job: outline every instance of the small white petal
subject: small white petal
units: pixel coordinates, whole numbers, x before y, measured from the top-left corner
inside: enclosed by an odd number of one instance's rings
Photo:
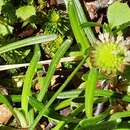
[[[109,33],[104,33],[104,37],[106,42],[109,42],[110,38],[110,37]]]
[[[103,34],[101,34],[100,33],[99,38],[102,42],[105,42],[105,39]]]
[[[116,43],[122,43],[124,39],[122,36],[117,36]]]

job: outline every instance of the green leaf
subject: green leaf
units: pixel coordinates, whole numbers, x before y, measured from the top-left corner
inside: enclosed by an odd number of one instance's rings
[[[37,64],[40,58],[40,49],[38,45],[36,45],[35,48],[33,57],[31,61],[28,69],[25,76],[24,83],[23,87],[22,94],[21,102],[22,108],[24,111],[27,117],[28,109],[28,98],[31,94],[31,90],[32,82],[33,77],[37,69]]]
[[[13,32],[13,27],[9,25],[6,23],[0,21],[0,35],[3,36],[10,34]]]
[[[33,96],[29,96],[28,101],[29,99],[29,104],[38,111],[39,111],[44,108],[44,107],[43,103],[39,101],[35,98]]]
[[[55,110],[59,110],[69,106],[71,103],[72,99],[68,99],[66,100],[65,100],[59,103],[55,108]]]
[[[130,9],[127,4],[128,3],[121,3],[118,1],[108,7],[108,10],[107,15],[109,23],[112,27],[113,29],[113,27],[117,27],[118,26],[126,23],[130,21]]]
[[[72,0],[75,8],[76,8],[75,13],[77,13],[78,18],[80,23],[80,25],[84,23],[88,23],[89,25],[89,23],[85,14],[82,6],[80,2],[80,0]],[[96,40],[96,39],[93,32],[90,27],[91,26],[87,26],[83,28],[83,32],[84,31],[86,36],[87,36],[88,39],[92,46],[95,42]]]
[[[79,89],[75,90],[72,90],[63,92],[58,95],[57,98],[60,99],[72,98],[76,98],[77,97],[81,94],[83,90],[79,90],[81,89],[77,90]]]
[[[111,116],[110,120],[115,120],[126,117],[130,117],[130,111],[125,111],[123,112],[119,112],[115,113]]]
[[[89,42],[86,36],[85,35],[84,31],[83,30],[80,26],[80,22],[78,16],[77,12],[76,14],[76,9],[73,3],[71,2],[69,2],[68,10],[69,12],[68,11],[69,15],[69,18],[72,29],[77,42],[78,43],[80,47],[82,52],[84,53],[86,49],[90,48],[89,47]]]
[[[32,16],[36,14],[36,11],[34,6],[31,6],[27,5],[29,6],[24,6],[17,9],[16,11],[16,15],[17,17],[22,19],[24,21],[31,17]]]
[[[90,69],[90,70],[87,81],[86,82],[85,98],[85,108],[86,116],[89,118],[91,118],[93,114],[93,109],[94,95],[96,87],[96,85],[98,74],[98,70],[94,68]]]
[[[106,111],[102,113],[97,116],[94,117],[81,120],[79,123],[82,127],[86,127],[90,125],[95,125],[95,124],[100,122],[104,120],[108,115],[109,117],[110,111],[110,109],[106,110]]]
[[[48,42],[56,39],[56,35],[54,34],[50,35],[48,35],[36,36],[28,38],[14,42],[4,46],[0,47],[0,54],[4,53],[8,51],[9,51],[23,47],[36,44],[46,42]]]

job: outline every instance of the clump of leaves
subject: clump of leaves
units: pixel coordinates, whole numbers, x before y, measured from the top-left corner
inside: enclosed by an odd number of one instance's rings
[[[57,39],[56,40],[42,45],[44,47],[42,48],[46,50],[45,51],[48,56],[49,57],[53,57],[55,53],[59,47],[62,43],[64,39],[67,35],[70,35],[66,33],[70,32],[68,31],[70,30],[69,25],[68,17],[65,11],[53,9],[52,9],[48,11],[47,14],[47,18],[45,23],[43,27],[44,29],[44,34],[50,34],[54,33],[58,35]]]

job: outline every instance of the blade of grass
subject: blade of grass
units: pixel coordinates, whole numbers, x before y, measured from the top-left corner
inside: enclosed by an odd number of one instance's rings
[[[90,70],[87,81],[86,82],[85,97],[85,112],[87,117],[90,118],[92,117],[93,113],[93,109],[94,95],[94,91],[95,93],[97,79],[98,73],[97,69],[93,68],[91,69]]]
[[[75,12],[77,13],[79,19],[80,25],[84,23],[87,23],[88,22],[87,17],[86,17],[80,2],[79,0],[70,0],[72,1],[75,8]],[[89,41],[91,44],[92,45],[95,43],[96,39],[93,32],[89,26],[83,29],[86,35],[89,40]]]
[[[126,117],[130,117],[130,111],[126,111],[124,112],[118,112],[112,115],[110,119],[110,121],[115,120]]]
[[[58,99],[62,99],[71,98],[75,98],[79,96],[82,92],[84,90],[79,90],[75,89],[77,90],[72,90],[63,92],[58,95],[57,98]]]
[[[76,90],[65,91],[59,94],[57,98],[58,99],[74,98],[75,98],[79,97],[82,92],[84,92],[84,89],[78,89],[80,90],[76,89]],[[103,90],[97,89],[99,90],[95,90],[94,95],[95,96],[102,96],[109,97],[113,95],[115,93],[113,91],[109,90]],[[130,96],[124,96],[123,99],[124,100],[128,101],[130,98]],[[84,87],[85,89],[85,84],[83,85]]]
[[[85,104],[82,104],[80,105],[74,110],[70,113],[69,117],[73,117],[77,115],[81,112],[82,112],[85,106],[83,105]]]
[[[80,26],[80,24],[75,10],[74,6],[72,2],[69,2],[68,8],[69,18],[73,32],[77,42],[80,46],[82,52],[84,53],[86,49],[90,48],[89,47],[89,42],[86,36],[85,35],[84,31],[83,30]]]
[[[40,49],[38,45],[36,45],[34,51],[34,55],[30,63],[30,65],[26,73],[24,81],[22,93],[21,102],[22,109],[23,109],[27,117],[28,109],[28,96],[32,95],[31,94],[31,90],[32,80],[37,69],[37,64],[40,58]]]
[[[57,36],[54,34],[51,35],[37,36],[32,37],[17,41],[4,46],[0,47],[0,54],[4,53],[8,51],[9,51],[23,47],[36,44],[46,42],[48,42],[56,39]]]
[[[101,24],[94,22],[88,22],[86,23],[82,23],[80,26],[83,28],[89,27],[93,27],[97,26],[102,27],[102,24]]]
[[[39,101],[43,101],[42,100],[46,93],[50,84],[51,80],[52,77],[56,69],[56,67],[60,60],[63,56],[67,50],[70,46],[72,42],[72,40],[71,39],[67,39],[61,46],[56,53],[53,59],[52,60],[51,64],[50,65],[46,76],[41,89],[39,94],[38,94],[37,98]]]
[[[63,90],[68,84],[71,80],[81,67],[85,61],[88,56],[87,54],[85,57],[75,69],[70,75],[70,77],[69,75],[67,79],[63,84],[55,93],[49,101],[44,108],[44,109],[41,110],[38,115],[35,119],[33,124],[32,125],[29,129],[30,130],[34,130],[35,127],[41,118],[44,114],[45,112],[50,106],[57,97],[59,94],[59,92],[60,94]]]
[[[55,110],[59,110],[64,108],[70,106],[72,99],[67,99],[63,101],[58,104],[55,108]]]
[[[104,119],[110,115],[110,109],[106,110],[106,111],[102,113],[97,116],[90,118],[84,119],[79,122],[80,126],[85,127],[89,126],[90,125],[94,125],[99,122],[103,121]]]

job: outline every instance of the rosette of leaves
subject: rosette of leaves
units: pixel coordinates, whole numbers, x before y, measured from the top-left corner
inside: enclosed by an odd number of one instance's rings
[[[51,10],[49,10],[47,14],[47,18],[45,24],[44,23],[45,31],[43,32],[48,33],[58,33],[64,35],[69,29],[69,25],[68,27],[69,23],[68,20],[69,22],[69,20],[67,15],[65,11],[53,9]]]
[[[54,33],[58,35],[57,39],[55,41],[44,43],[46,44],[42,44],[43,49],[44,49],[46,54],[47,54],[48,57],[53,57],[55,53],[59,47],[62,43],[64,38],[68,35],[67,32],[68,32],[70,28],[69,27],[69,22],[68,17],[65,11],[59,10],[58,11],[55,9],[51,9],[53,10],[49,10],[47,14],[47,18],[45,23],[43,27],[44,27],[44,34],[54,34]]]

